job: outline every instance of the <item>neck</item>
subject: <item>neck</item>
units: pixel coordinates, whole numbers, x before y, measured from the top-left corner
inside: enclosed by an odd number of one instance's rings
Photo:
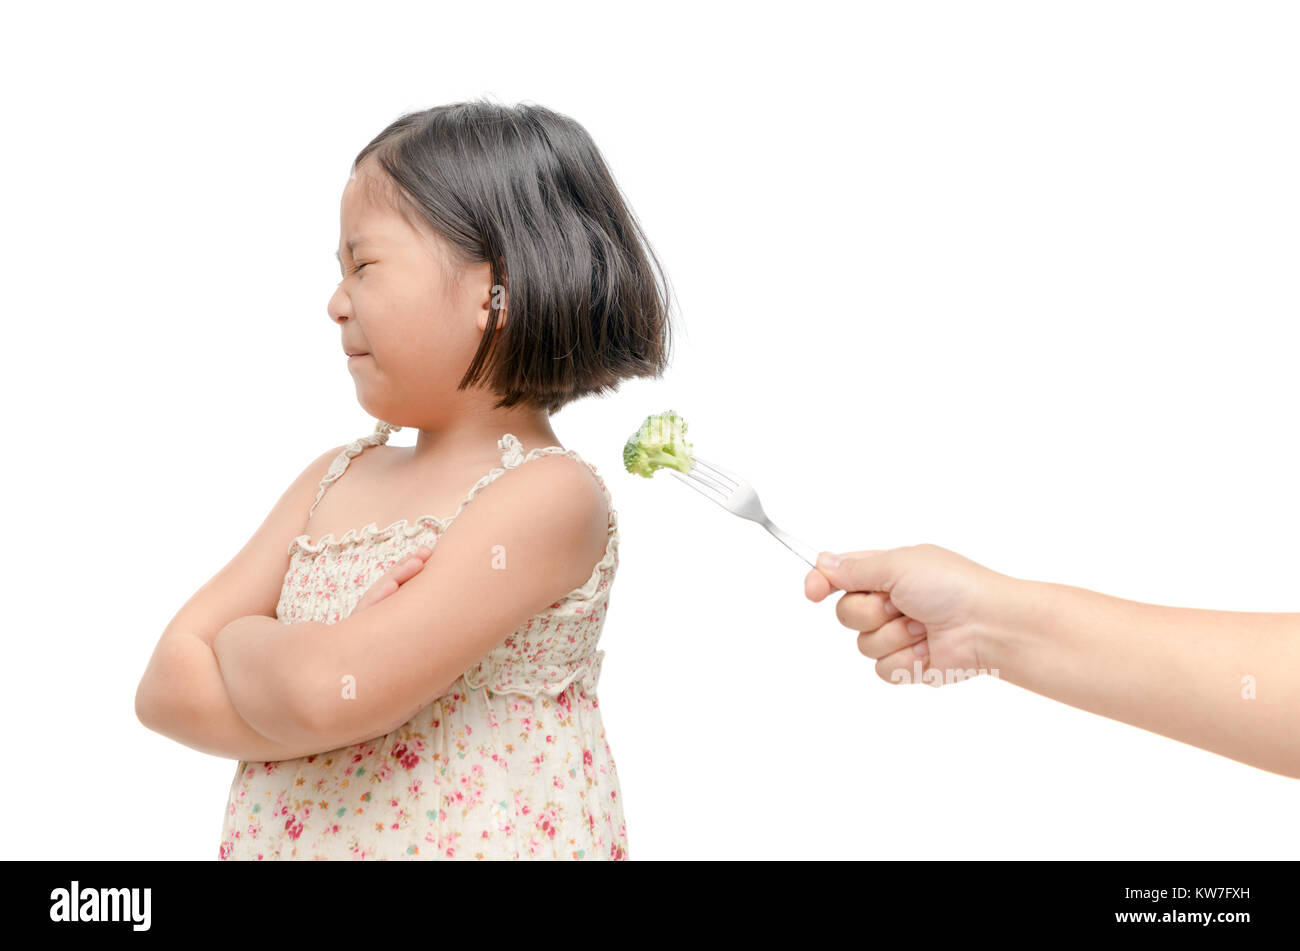
[[[466,407],[455,417],[441,420],[435,425],[421,425],[412,453],[412,461],[417,462],[436,457],[469,457],[479,454],[499,454],[497,442],[506,432],[515,435],[526,450],[559,444],[545,409],[520,405],[508,408],[490,409],[490,402],[481,406]]]

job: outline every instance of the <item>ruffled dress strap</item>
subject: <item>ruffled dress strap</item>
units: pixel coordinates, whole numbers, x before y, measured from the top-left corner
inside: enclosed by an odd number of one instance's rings
[[[350,443],[335,457],[327,473],[320,482],[316,497],[309,511],[309,519],[329,486],[340,478],[347,468],[352,458],[358,455],[368,447],[387,443],[390,433],[396,431],[400,431],[402,427],[383,421],[378,421],[373,432],[357,439]]]
[[[492,469],[472,487],[455,512],[444,524],[444,529],[452,524],[462,511],[484,487],[509,471],[532,459],[551,454],[566,455],[584,464],[596,479],[605,497],[609,514],[609,531],[615,533],[617,526],[617,516],[614,510],[610,492],[594,466],[582,459],[575,451],[558,446],[540,447],[525,452],[519,439],[511,433],[506,433],[498,441],[498,449],[502,450],[501,466]]]

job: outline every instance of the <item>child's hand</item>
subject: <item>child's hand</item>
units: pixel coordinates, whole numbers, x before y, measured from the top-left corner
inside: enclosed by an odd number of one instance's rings
[[[858,632],[858,649],[877,661],[876,672],[885,680],[909,682],[912,677],[892,677],[896,671],[912,672],[918,660],[923,671],[934,668],[947,680],[946,671],[988,668],[992,646],[984,638],[995,628],[1011,599],[1010,588],[1016,581],[936,545],[925,544],[908,547],[845,553],[838,568],[826,567],[819,556],[818,565],[805,579],[805,596],[819,602],[834,590],[845,590],[836,607],[837,618],[847,627]]]
[[[415,576],[422,568],[433,551],[427,546],[421,545],[415,553],[405,559],[376,580],[362,597],[354,609],[354,612],[372,606],[398,590],[401,585]]]

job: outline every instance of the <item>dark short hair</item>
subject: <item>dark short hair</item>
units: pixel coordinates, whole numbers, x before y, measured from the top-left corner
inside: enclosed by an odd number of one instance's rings
[[[495,332],[500,315],[495,294],[484,336],[458,388],[483,380],[499,397],[494,409],[524,403],[547,407],[548,414],[583,396],[615,391],[625,377],[659,377],[667,367],[670,348],[670,283],[591,137],[577,121],[535,104],[507,106],[476,99],[401,115],[355,157],[353,170],[371,155],[394,184],[400,212],[420,216],[462,264],[490,262],[493,284],[506,288],[507,321],[502,333]]]

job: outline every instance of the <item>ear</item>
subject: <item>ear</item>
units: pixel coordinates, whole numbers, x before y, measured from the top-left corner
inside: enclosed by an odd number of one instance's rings
[[[477,319],[478,326],[481,332],[485,332],[493,307],[499,308],[496,331],[500,332],[504,327],[508,312],[508,278],[504,277],[505,271],[503,262],[501,272],[506,283],[490,285],[480,307]]]

